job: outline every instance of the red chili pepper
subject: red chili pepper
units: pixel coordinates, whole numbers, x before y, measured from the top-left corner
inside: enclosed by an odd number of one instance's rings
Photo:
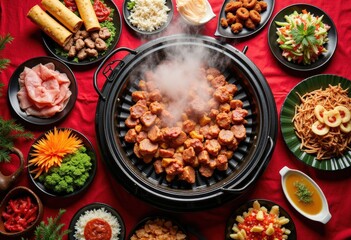
[[[10,219],[10,218],[13,216],[8,213],[4,211],[2,214],[2,217],[6,220]]]
[[[36,213],[38,209],[38,208],[39,207],[35,206],[33,207],[27,211],[27,212],[24,217],[24,219],[30,219],[34,214],[36,217]]]
[[[24,230],[36,219],[38,212],[38,208],[37,204],[33,203],[30,197],[26,196],[27,197],[23,197],[15,199],[10,199],[6,205],[5,210],[2,214],[2,216],[4,219],[4,226],[7,231],[12,232],[19,232]]]
[[[9,205],[12,211],[10,212],[19,213],[20,211],[18,208],[18,201],[15,201],[11,199],[9,202]]]

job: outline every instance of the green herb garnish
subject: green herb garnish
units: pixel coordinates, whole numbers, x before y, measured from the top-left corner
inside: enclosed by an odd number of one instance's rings
[[[312,192],[308,189],[304,183],[296,181],[294,184],[295,188],[297,189],[295,193],[301,202],[306,203],[310,203],[312,202],[312,198],[313,192]]]
[[[136,3],[134,2],[136,1],[130,1],[128,2],[127,3],[127,8],[128,10],[132,10],[134,7]]]
[[[291,32],[293,38],[297,45],[301,43],[304,46],[314,45],[317,44],[317,41],[314,34],[316,29],[315,26],[312,25],[308,26],[305,30],[305,27],[303,23],[296,25],[296,28],[292,29]]]

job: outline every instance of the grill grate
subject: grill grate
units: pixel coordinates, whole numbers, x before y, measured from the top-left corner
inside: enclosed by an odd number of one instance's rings
[[[152,164],[146,164],[133,153],[133,145],[124,141],[124,137],[128,129],[125,125],[124,122],[129,115],[129,109],[134,103],[131,98],[132,92],[138,90],[138,81],[127,81],[123,93],[118,97],[119,101],[115,110],[116,114],[115,126],[116,136],[119,136],[119,140],[123,146],[123,149],[128,159],[124,159],[125,163],[126,164],[137,169],[151,184],[164,186],[173,189],[201,189],[205,187],[211,186],[229,177],[232,178],[236,173],[240,173],[242,169],[244,169],[250,159],[250,151],[254,148],[256,137],[258,133],[258,124],[259,118],[256,107],[257,107],[256,100],[251,98],[246,86],[242,84],[243,80],[237,77],[241,75],[230,69],[226,69],[223,73],[229,83],[233,83],[237,86],[238,90],[233,98],[242,100],[244,109],[248,110],[248,116],[244,119],[248,120],[246,126],[247,135],[246,139],[240,143],[233,156],[229,161],[228,168],[226,171],[220,171],[216,170],[212,177],[208,178],[204,177],[196,170],[196,182],[192,185],[179,181],[174,181],[170,183],[166,181],[165,174],[156,174]]]
[[[243,197],[254,184],[267,166],[274,148],[277,134],[277,113],[274,98],[264,77],[255,65],[243,54],[228,44],[221,43],[215,39],[203,36],[175,35],[153,40],[130,52],[123,60],[123,65],[119,65],[112,71],[111,76],[105,83],[102,91],[97,90],[101,97],[98,103],[96,111],[96,128],[99,145],[103,160],[116,179],[130,192],[139,198],[157,207],[167,210],[191,211],[215,207],[226,201]],[[242,141],[229,162],[227,171],[222,172],[216,171],[211,178],[206,178],[197,173],[195,184],[191,185],[180,181],[167,182],[164,174],[158,175],[154,172],[153,164],[146,164],[133,153],[133,145],[125,142],[124,137],[128,129],[124,122],[129,115],[129,109],[133,104],[131,94],[138,89],[138,82],[144,68],[150,69],[166,59],[167,53],[183,47],[196,46],[210,51],[210,56],[207,60],[209,66],[217,67],[224,75],[229,83],[233,83],[239,88],[234,97],[243,101],[243,106],[248,112],[246,129],[247,133],[246,139]],[[94,87],[97,80],[97,74],[102,66],[101,64],[94,75]],[[152,66],[147,65],[152,59]]]

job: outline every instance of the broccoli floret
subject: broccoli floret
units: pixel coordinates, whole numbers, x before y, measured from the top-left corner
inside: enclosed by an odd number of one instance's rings
[[[83,186],[87,179],[88,179],[89,175],[88,173],[85,173],[81,175],[80,178],[75,179],[74,181],[77,186]]]
[[[68,184],[62,179],[61,181],[57,183],[54,187],[54,190],[57,192],[63,192],[67,190],[68,188]]]
[[[46,175],[45,180],[45,186],[51,188],[49,187],[53,187],[58,184],[61,180],[61,176],[56,173],[52,173],[51,175]]]
[[[60,170],[57,168],[50,168],[49,172],[52,173],[56,173]]]
[[[40,176],[39,179],[47,188],[52,190],[57,193],[70,193],[82,187],[86,182],[90,175],[90,171],[92,167],[91,157],[86,153],[86,147],[80,147],[77,152],[70,154],[65,156],[60,167],[52,167],[49,172]]]
[[[72,184],[73,182],[73,178],[72,177],[67,175],[67,176],[64,177],[65,182],[68,184]]]
[[[59,175],[65,177],[63,176],[70,175],[70,173],[73,169],[71,165],[67,164],[62,164],[61,167],[57,167],[57,172]]]
[[[78,168],[74,169],[75,170],[71,173],[75,176],[78,176],[82,175],[82,170]],[[84,169],[83,170],[84,172]]]
[[[39,180],[40,182],[44,182],[46,177],[46,174],[45,173],[39,176]]]

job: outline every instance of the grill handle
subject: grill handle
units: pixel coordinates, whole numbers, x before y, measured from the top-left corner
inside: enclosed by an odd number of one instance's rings
[[[265,165],[266,162],[272,152],[274,148],[274,144],[273,140],[269,135],[268,138],[268,142],[269,146],[267,154],[265,156],[264,160],[263,160],[261,165],[259,166],[254,175],[249,182],[246,183],[243,187],[239,188],[222,188],[220,189],[224,192],[232,193],[236,194],[244,192],[247,188],[250,185],[255,181],[258,176]]]
[[[121,47],[114,50],[108,55],[106,57],[100,64],[96,70],[94,74],[93,81],[94,87],[96,91],[103,100],[107,99],[106,98],[102,93],[99,88],[97,82],[98,75],[100,71],[107,61],[115,54],[121,51],[126,51],[132,54],[137,54],[137,51],[125,47]],[[124,61],[120,59],[118,59],[110,62],[106,65],[102,72],[105,77],[107,81],[113,81],[116,71],[112,67],[116,62],[120,62],[120,66],[117,70],[124,65]]]
[[[245,46],[244,47],[242,51],[242,53],[246,55],[247,49],[248,51],[248,46],[247,45]]]

